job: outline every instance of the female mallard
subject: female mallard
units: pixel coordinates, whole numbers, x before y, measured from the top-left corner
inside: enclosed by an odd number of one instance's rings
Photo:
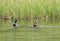
[[[35,29],[38,25],[38,20],[37,17],[34,21],[33,27],[35,27]]]

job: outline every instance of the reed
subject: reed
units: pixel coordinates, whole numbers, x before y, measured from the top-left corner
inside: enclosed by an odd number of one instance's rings
[[[18,20],[23,19],[24,19],[28,17],[30,20],[34,20],[33,19],[35,16],[39,18],[42,17],[43,19],[43,16],[51,16],[49,17],[54,16],[60,16],[60,1],[59,3],[60,0],[0,0],[0,14],[4,16],[5,15],[10,17],[11,16],[15,17],[13,18],[18,17],[20,19]],[[9,15],[6,15],[7,14]]]

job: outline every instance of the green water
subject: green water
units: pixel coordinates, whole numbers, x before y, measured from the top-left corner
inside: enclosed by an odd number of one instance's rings
[[[6,21],[2,21],[1,23],[0,21],[0,41],[60,41],[60,28],[55,27],[57,28],[50,27],[52,28],[46,27],[38,27],[38,29],[36,29],[30,26],[31,25],[33,25],[33,21],[18,21],[19,27],[16,29],[14,29],[13,25],[12,27],[12,22],[10,21],[11,22]],[[52,23],[50,22],[52,21],[48,22],[50,21],[45,22],[47,21],[41,21],[43,20],[39,21],[39,25],[51,25],[49,26],[53,25],[58,26],[59,24],[60,23],[56,21]]]

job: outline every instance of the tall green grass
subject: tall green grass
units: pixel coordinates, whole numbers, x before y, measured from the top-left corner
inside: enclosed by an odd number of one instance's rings
[[[31,15],[32,16],[36,14],[37,16],[44,15],[50,15],[51,13],[55,15],[60,13],[60,0],[0,0],[0,14],[4,14],[8,13],[9,15],[13,14],[11,12],[11,8],[15,14],[14,16],[18,16],[19,15],[23,17],[24,15],[28,16],[26,15]]]

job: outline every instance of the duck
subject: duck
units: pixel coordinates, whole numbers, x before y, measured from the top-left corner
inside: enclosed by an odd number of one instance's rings
[[[13,27],[16,28],[17,28],[18,24],[17,26],[17,19],[15,19],[13,23]]]
[[[38,18],[35,18],[33,26],[35,28],[37,28],[38,24]]]

